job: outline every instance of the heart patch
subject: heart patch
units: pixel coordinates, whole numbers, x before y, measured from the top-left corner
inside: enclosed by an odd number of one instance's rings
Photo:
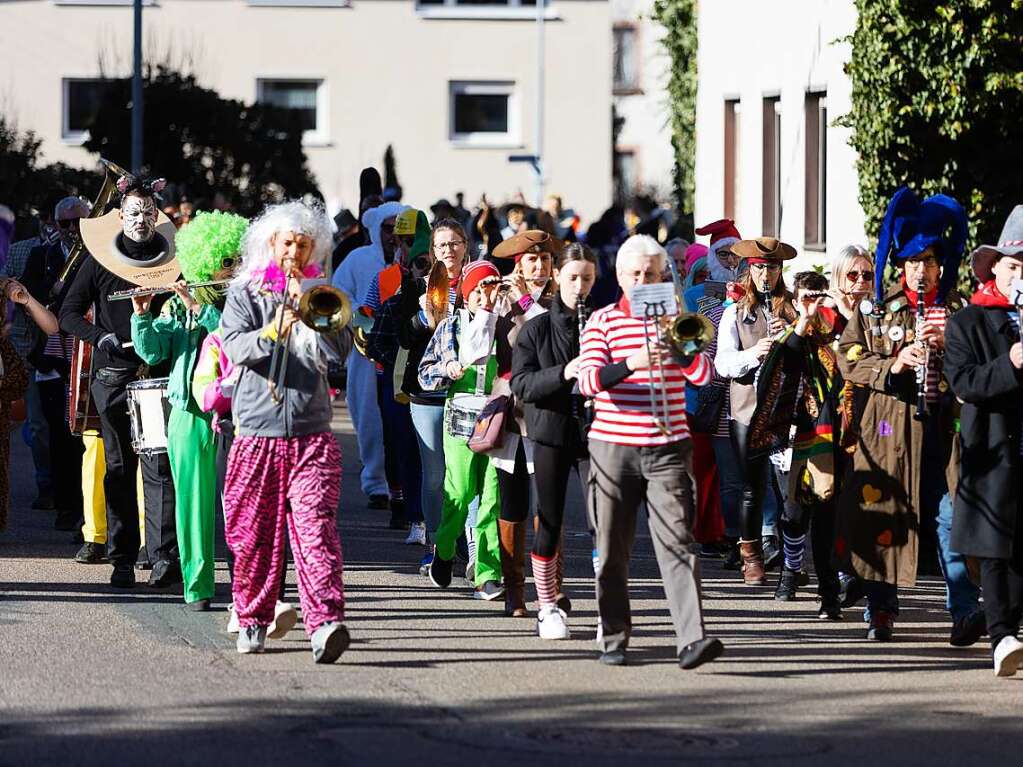
[[[882,499],[882,491],[868,484],[862,488],[862,494],[864,502],[868,504],[876,503]]]

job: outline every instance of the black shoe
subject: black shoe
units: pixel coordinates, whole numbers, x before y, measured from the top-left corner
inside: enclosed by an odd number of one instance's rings
[[[783,567],[780,575],[779,580],[774,597],[776,601],[790,601],[795,599],[797,594],[798,583],[800,572]]]
[[[602,653],[599,659],[601,664],[609,666],[623,666],[627,665],[626,654],[625,650],[621,649]]]
[[[802,588],[808,586],[810,583],[810,577],[808,572],[804,569],[800,570],[797,574],[797,587]]]
[[[167,560],[158,560],[153,567],[148,580],[148,586],[156,588],[162,588],[171,586],[182,582],[182,576],[180,566],[178,562]]]
[[[133,588],[136,584],[135,574],[130,564],[121,563],[114,566],[110,579],[110,583],[113,587],[126,589]]]
[[[186,603],[188,608],[193,611],[200,612],[210,611],[211,607],[211,599],[201,599],[194,602]]]
[[[139,550],[135,564],[135,569],[142,571],[151,570],[153,566],[149,558],[148,553],[145,547],[143,547]]]
[[[37,498],[32,501],[31,508],[33,510],[53,511],[56,508],[53,496],[40,494]]]
[[[891,641],[893,636],[894,618],[892,614],[883,611],[879,611],[872,615],[866,637],[868,640],[886,642]]]
[[[762,550],[765,570],[771,570],[780,565],[783,558],[783,553],[778,544],[777,536],[763,536],[762,541]]]
[[[444,560],[435,554],[434,558],[429,569],[429,576],[431,581],[437,586],[441,588],[446,588],[451,584],[453,560]]]
[[[725,557],[722,564],[722,570],[731,571],[740,571],[742,567],[742,562],[740,553],[737,544],[736,545],[732,545],[728,553]]]
[[[853,578],[842,581],[840,589],[840,604],[842,608],[851,608],[865,598],[866,594],[865,588],[862,580],[858,578]]]
[[[950,646],[961,647],[966,647],[977,643],[986,632],[986,620],[983,611],[978,610],[969,616],[954,622],[949,641]]]
[[[84,544],[75,556],[75,561],[82,564],[99,564],[107,561],[106,546],[102,544],[88,542]]]
[[[369,495],[368,508],[372,510],[384,510],[389,508],[390,499],[388,495],[380,494]]]
[[[716,659],[723,653],[724,647],[719,639],[711,637],[706,637],[688,645],[679,655],[679,664],[682,669],[690,670]]]
[[[559,593],[557,596],[556,603],[557,607],[567,615],[571,613],[572,609],[572,603],[569,597],[563,593]]]
[[[822,599],[820,607],[818,611],[818,619],[823,620],[839,621],[843,619],[840,604],[836,597],[831,599]]]
[[[72,531],[80,526],[78,522],[80,516],[78,512],[66,510],[58,510],[54,524],[54,529],[60,531]]]

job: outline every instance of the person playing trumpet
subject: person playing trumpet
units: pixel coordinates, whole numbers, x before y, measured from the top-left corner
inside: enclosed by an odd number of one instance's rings
[[[269,207],[252,223],[244,239],[242,265],[229,288],[221,325],[224,350],[239,372],[231,400],[237,430],[230,452],[223,499],[227,542],[235,558],[232,589],[240,630],[237,641],[238,653],[262,653],[269,625],[274,621],[281,569],[285,561],[284,535],[288,533],[295,563],[304,624],[316,663],[333,663],[351,642],[344,621],[343,561],[336,517],[340,493],[341,453],[331,430],[332,407],[327,378],[327,362],[343,360],[352,345],[349,330],[318,333],[306,326],[293,306],[302,293],[300,278],[320,275],[330,257],[332,237],[330,221],[322,207],[293,202]],[[286,343],[289,362],[279,388],[270,390],[278,382],[272,369]]]

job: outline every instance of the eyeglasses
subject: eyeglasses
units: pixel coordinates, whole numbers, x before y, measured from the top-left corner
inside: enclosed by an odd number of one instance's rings
[[[772,263],[773,264],[752,264],[750,267],[751,271],[754,270],[761,271],[765,271],[773,273],[781,271],[781,265]]]
[[[456,250],[465,246],[465,241],[461,240],[454,241],[434,243],[434,250],[438,251],[449,250]]]
[[[907,259],[905,263],[907,266],[911,264],[916,265],[922,265],[926,268],[936,268],[939,264],[938,259],[934,256],[928,256],[924,258],[919,258]]]
[[[859,271],[857,270],[851,270],[846,273],[846,275],[849,281],[854,282],[859,281],[861,278],[866,281],[872,280],[874,275],[874,271],[868,270]]]

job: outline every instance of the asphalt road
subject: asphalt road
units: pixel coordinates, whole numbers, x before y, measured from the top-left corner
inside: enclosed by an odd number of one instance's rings
[[[942,585],[929,579],[904,595],[896,642],[883,646],[865,643],[860,611],[847,611],[843,623],[819,623],[810,591],[793,603],[776,603],[771,588],[751,589],[704,559],[705,608],[709,629],[727,644],[725,657],[694,672],[678,670],[669,622],[648,535],[641,530],[632,584],[635,631],[629,667],[608,669],[597,663],[594,647],[595,611],[588,547],[577,494],[569,520],[567,588],[575,604],[570,642],[541,642],[531,621],[503,617],[501,605],[474,601],[459,581],[443,593],[417,574],[420,550],[402,545],[404,536],[386,529],[386,514],[367,510],[359,487],[356,443],[345,422],[338,423],[345,463],[341,515],[352,647],[335,666],[315,667],[303,633],[297,629],[260,656],[239,656],[224,629],[229,591],[224,561],[218,562],[218,610],[203,614],[187,611],[178,594],[146,588],[117,593],[108,586],[109,567],[76,565],[70,535],[52,530],[52,514],[28,509],[34,493],[30,456],[14,434],[10,530],[0,535],[0,765],[141,764],[463,765],[472,760],[492,767],[720,763],[863,765],[1020,764],[1023,678],[995,679],[987,646],[950,648]]]

